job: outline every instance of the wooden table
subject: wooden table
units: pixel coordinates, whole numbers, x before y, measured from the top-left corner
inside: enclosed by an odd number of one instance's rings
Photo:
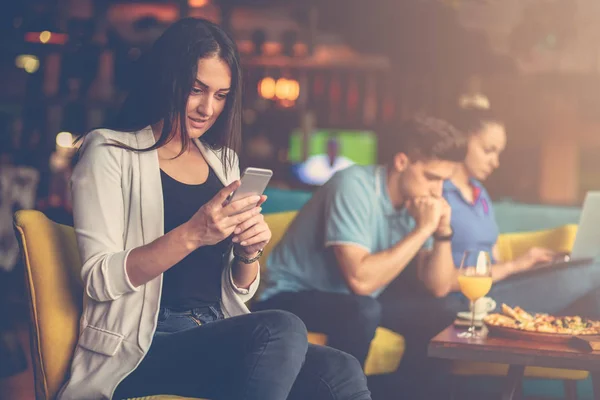
[[[481,339],[462,339],[457,337],[458,333],[465,330],[449,326],[430,341],[428,349],[428,356],[438,358],[465,361],[501,363],[510,365],[502,396],[503,400],[512,400],[515,392],[523,377],[525,366],[532,366],[581,370],[587,370],[592,372],[595,399],[600,400],[600,351],[586,353],[563,344],[543,343],[531,341],[508,339],[500,337],[491,336]]]

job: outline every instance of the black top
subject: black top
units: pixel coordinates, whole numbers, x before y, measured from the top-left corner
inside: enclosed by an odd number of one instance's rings
[[[224,254],[230,249],[231,241],[229,238],[215,245],[200,247],[164,273],[163,280],[161,307],[184,310],[219,302],[221,295],[221,277]],[[224,186],[209,166],[209,174],[205,183],[197,185],[189,185],[177,181],[161,170],[161,178],[163,191],[164,211],[164,229],[166,233],[187,221]]]

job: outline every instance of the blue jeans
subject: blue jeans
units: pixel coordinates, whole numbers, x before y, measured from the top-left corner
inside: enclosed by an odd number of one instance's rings
[[[181,312],[165,309],[160,310],[157,331],[150,349],[143,361],[117,388],[114,399],[162,394],[218,399],[279,400],[289,399],[342,400],[366,400],[371,399],[364,374],[359,363],[347,354],[327,347],[308,345],[306,328],[300,319],[291,313],[280,311],[266,311],[225,319],[220,309],[216,305]]]
[[[370,347],[371,342],[381,321],[381,306],[378,300],[369,296],[361,296],[350,294],[329,293],[316,291],[305,291],[301,292],[284,292],[277,294],[270,298],[254,305],[254,310],[277,309],[288,311],[293,313],[302,319],[309,331],[317,332],[326,334],[328,338],[327,344],[331,347],[345,352],[355,357],[361,364],[365,363]]]
[[[432,371],[444,369],[444,361],[427,358],[427,347],[430,339],[454,321],[457,312],[469,310],[469,302],[461,293],[453,293],[443,298],[435,298],[414,282],[416,278],[414,264],[379,297],[383,308],[382,325],[387,327],[403,335],[406,342],[406,350],[397,374],[388,383],[387,390],[417,391],[428,386],[423,383],[424,377],[432,375]],[[510,306],[519,306],[532,313],[571,314],[584,315],[591,318],[600,318],[600,263],[586,265],[573,266],[565,268],[541,270],[521,275],[516,275],[494,284],[489,294],[499,305],[505,303]],[[412,398],[428,398],[428,394],[413,393]]]

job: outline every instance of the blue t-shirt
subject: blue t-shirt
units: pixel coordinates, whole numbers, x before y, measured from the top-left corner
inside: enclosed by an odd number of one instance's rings
[[[282,292],[295,292],[311,290],[336,293],[351,293],[349,288],[339,269],[331,246],[338,244],[350,244],[361,247],[373,254],[391,248],[415,228],[415,222],[405,209],[396,210],[390,201],[386,180],[386,168],[382,166],[359,166],[355,165],[336,173],[329,181],[316,192],[308,203],[302,208],[282,239],[273,251],[267,261],[266,287],[261,296],[262,300]],[[384,289],[382,288],[371,295],[376,296]],[[423,247],[431,248],[430,241]]]
[[[460,267],[463,255],[466,250],[482,250],[489,251],[492,258],[494,257],[492,251],[498,239],[499,231],[495,218],[492,202],[487,192],[480,182],[475,180],[471,180],[475,200],[472,204],[466,200],[458,188],[449,180],[444,182],[443,195],[449,204],[452,212],[451,219],[451,226],[454,234],[452,241],[452,251],[454,263],[457,268]]]

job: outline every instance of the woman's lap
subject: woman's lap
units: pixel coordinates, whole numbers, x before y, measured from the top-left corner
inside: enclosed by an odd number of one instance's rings
[[[289,399],[330,399],[335,392],[338,399],[370,399],[366,386],[366,379],[357,361],[349,355],[327,347],[308,345],[306,341],[306,329],[299,319],[292,314],[280,311],[266,311],[220,320],[174,333],[156,335],[150,350],[140,365],[118,388],[115,398],[161,394],[173,394],[190,397],[205,397],[213,399],[248,398],[281,398],[282,394],[291,391]]]
[[[306,340],[306,331],[300,321],[285,313],[254,313],[220,320],[174,333],[156,335],[149,351],[140,365],[120,386],[117,393],[138,396],[154,394],[174,394],[191,397],[229,398],[225,395],[236,389],[231,381],[247,379],[243,375],[256,368],[257,358],[264,358],[265,343],[271,336],[279,334],[273,330],[279,329],[289,335],[297,334],[296,338],[287,338],[285,343],[288,351],[283,354],[267,354],[267,363],[273,361],[280,363],[279,369],[292,368],[294,363],[301,363],[306,351],[306,345],[302,346],[302,342]],[[282,360],[289,355],[292,360]]]

